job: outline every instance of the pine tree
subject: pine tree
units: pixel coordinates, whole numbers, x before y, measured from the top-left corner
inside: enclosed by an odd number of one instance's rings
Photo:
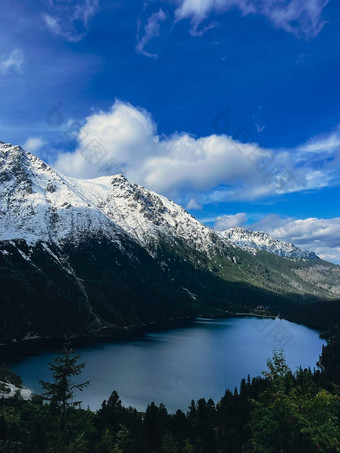
[[[42,396],[44,400],[50,401],[50,409],[60,417],[60,426],[61,442],[62,446],[67,446],[69,442],[67,431],[68,431],[68,409],[72,407],[79,407],[81,402],[77,401],[73,401],[74,391],[76,390],[81,391],[89,385],[89,381],[78,384],[72,382],[72,377],[79,375],[85,366],[85,363],[77,363],[81,355],[76,355],[67,343],[59,356],[54,359],[49,365],[50,370],[52,371],[53,379],[52,383],[40,380],[41,385],[45,391]]]
[[[4,441],[7,439],[8,435],[8,429],[5,417],[3,416],[5,415],[1,415],[0,418],[0,441]]]

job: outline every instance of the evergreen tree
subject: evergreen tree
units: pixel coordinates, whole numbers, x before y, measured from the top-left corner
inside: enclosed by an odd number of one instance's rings
[[[86,363],[77,363],[80,357],[79,355],[75,355],[74,351],[66,344],[61,354],[52,361],[49,366],[53,376],[53,382],[51,383],[41,380],[39,380],[45,392],[42,395],[43,399],[50,402],[50,407],[53,413],[59,416],[59,428],[61,437],[60,441],[61,447],[69,445],[68,426],[68,413],[70,408],[80,407],[81,402],[77,401],[70,401],[73,399],[75,390],[81,391],[88,386],[89,381],[78,384],[72,382],[72,378],[80,374]]]
[[[160,448],[162,439],[166,432],[168,427],[168,414],[166,408],[162,403],[158,408],[153,401],[147,408],[144,419],[144,424],[149,444],[150,449],[156,449]]]
[[[274,352],[273,359],[268,361],[269,371],[264,373],[269,382],[267,389],[260,394],[257,401],[253,401],[254,407],[251,418],[252,437],[245,451],[258,452],[303,453],[308,451],[309,453],[321,451],[325,453],[339,451],[339,440],[340,436],[339,421],[337,414],[339,402],[338,398],[325,390],[321,390],[316,387],[313,381],[310,370],[300,370],[294,376],[288,367],[282,352]]]
[[[179,451],[178,446],[176,442],[171,434],[167,433],[163,438],[161,444],[161,452],[164,453],[178,453]]]
[[[8,435],[8,430],[6,420],[3,414],[2,416],[1,414],[0,419],[0,441],[4,441],[7,439]]]

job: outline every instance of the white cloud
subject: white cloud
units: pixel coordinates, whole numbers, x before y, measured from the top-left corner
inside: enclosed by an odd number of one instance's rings
[[[153,58],[157,58],[158,56],[157,54],[148,52],[145,49],[145,47],[151,39],[160,35],[160,23],[166,20],[166,15],[162,9],[157,12],[152,13],[148,19],[147,23],[144,28],[144,32],[142,36],[139,36],[141,25],[139,24],[137,35],[137,40],[136,51],[141,54],[145,56]]]
[[[23,145],[23,149],[32,153],[37,153],[46,143],[46,142],[43,138],[39,137],[28,137],[28,138],[24,144]]]
[[[247,214],[245,213],[238,213],[234,215],[225,215],[217,217],[215,221],[214,228],[217,231],[224,231],[230,228],[243,225],[247,220]]]
[[[185,133],[167,136],[158,134],[156,125],[149,112],[117,100],[111,109],[91,114],[76,134],[78,146],[74,152],[58,153],[54,166],[61,172],[74,177],[90,178],[124,172],[128,179],[168,196],[185,205],[189,209],[200,209],[203,205],[220,201],[251,200],[307,189],[316,189],[335,183],[339,177],[340,161],[340,151],[337,143],[340,136],[339,130],[312,139],[295,149],[278,151],[262,148],[255,143],[242,143],[227,135],[212,135],[207,137],[197,138]],[[307,250],[314,251],[322,258],[340,263],[340,218],[328,219],[309,218],[305,219],[285,218],[271,215],[250,226],[253,230],[263,230],[278,239],[292,242]],[[248,221],[245,213],[221,216],[216,219],[214,229],[223,230],[238,225],[243,225]]]
[[[186,209],[189,210],[200,210],[204,207],[197,202],[195,198],[191,198],[188,202],[186,206]]]
[[[85,27],[88,27],[89,23],[89,21],[97,12],[99,5],[99,1],[97,0],[87,0],[83,1],[78,2],[80,3],[73,2],[75,3],[72,17],[72,21],[79,20],[83,23]]]
[[[307,250],[313,251],[322,258],[329,261],[340,263],[340,218],[333,218],[329,219],[315,218],[298,219],[292,218],[285,218],[275,215],[270,215],[265,217],[260,221],[252,225],[252,229],[259,231],[265,231],[273,237],[277,239],[291,242]]]
[[[62,20],[56,17],[52,16],[48,14],[44,14],[43,17],[45,23],[48,29],[54,34],[58,36],[60,36],[66,39],[67,41],[72,42],[78,42],[85,36],[82,32],[81,34],[72,30],[66,30],[60,25],[60,21],[62,24]]]
[[[89,178],[107,174],[124,172],[129,179],[185,203],[192,198],[200,205],[220,201],[243,200],[252,200],[291,192],[324,187],[333,183],[339,175],[339,154],[336,149],[331,155],[332,159],[324,159],[324,153],[314,153],[311,160],[309,152],[305,158],[298,149],[277,151],[261,148],[257,143],[243,143],[225,135],[214,135],[198,138],[185,133],[162,136],[158,135],[156,125],[149,113],[144,110],[118,100],[109,110],[95,113],[86,118],[85,124],[78,134],[78,148],[72,153],[60,153],[57,157],[55,165],[60,171],[71,176]]]
[[[332,133],[322,136],[317,136],[313,138],[303,145],[298,148],[299,153],[303,155],[305,153],[332,153],[340,149],[340,131],[338,130]]]
[[[42,15],[43,19],[50,32],[67,40],[67,41],[76,43],[83,39],[86,35],[89,27],[89,20],[95,15],[99,8],[99,4],[98,0],[78,0],[70,2],[60,2],[57,0],[50,0],[50,12]]]
[[[324,8],[328,2],[327,0],[230,0],[177,0],[178,5],[175,13],[177,20],[188,18],[191,20],[192,26],[191,32],[195,35],[204,20],[208,18],[212,13],[223,13],[234,8],[240,10],[243,15],[254,14],[263,15],[273,23],[275,27],[280,28],[290,33],[308,38],[315,37],[321,30],[326,22],[322,18],[322,13]]]
[[[9,55],[3,58],[0,62],[0,73],[4,75],[4,74],[13,73],[20,73],[22,70],[24,62],[24,57],[23,52],[19,49],[17,48],[12,51]]]

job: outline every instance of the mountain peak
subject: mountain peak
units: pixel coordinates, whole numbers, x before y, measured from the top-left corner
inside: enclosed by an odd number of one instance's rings
[[[9,143],[0,142],[0,157],[2,160],[6,160],[7,162],[21,160],[21,159],[25,159],[26,155],[25,151],[19,146],[18,145],[14,146]]]
[[[111,239],[116,238],[118,233],[123,231],[147,248],[152,245],[157,237],[166,237],[170,241],[183,240],[197,250],[205,251],[228,248],[231,243],[249,251],[262,250],[284,257],[313,259],[317,258],[315,254],[302,250],[291,243],[277,241],[264,232],[253,232],[241,227],[237,227],[218,233],[201,224],[184,209],[165,197],[136,184],[129,182],[123,174],[119,174],[86,180],[65,177],[54,170],[36,156],[8,143],[0,143],[0,225],[1,229],[0,239],[24,239],[31,243],[41,240],[51,240],[59,242],[67,238],[78,240],[85,235],[104,235]]]
[[[19,155],[23,156],[27,154],[20,145],[13,145],[10,143],[8,143],[0,141],[0,152],[3,157],[5,157],[12,158]]]
[[[318,259],[317,255],[315,253],[304,250],[290,242],[280,241],[271,237],[270,235],[262,231],[253,231],[240,227],[234,227],[219,233],[224,237],[236,245],[246,250],[252,249],[253,250],[262,250],[280,256],[291,258]]]

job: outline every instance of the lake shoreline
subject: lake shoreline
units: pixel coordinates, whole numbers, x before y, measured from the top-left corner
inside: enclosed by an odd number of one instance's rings
[[[145,334],[156,331],[161,331],[173,328],[184,327],[190,325],[198,317],[187,317],[189,318],[171,319],[158,322],[151,322],[147,324],[117,327],[106,327],[102,329],[100,333],[92,332],[86,335],[78,335],[58,337],[35,337],[17,340],[0,344],[0,361],[3,359],[9,360],[14,356],[15,358],[30,355],[34,355],[42,350],[56,350],[62,348],[66,340],[73,348],[90,346],[96,343],[107,343],[132,340]]]
[[[67,337],[34,337],[22,339],[0,344],[0,361],[15,361],[27,356],[39,354],[40,351],[54,351],[62,348],[66,341],[75,348],[89,347],[96,343],[108,343],[124,341],[130,341],[149,333],[166,331],[167,330],[190,326],[196,321],[201,319],[212,320],[235,318],[250,318],[275,319],[277,318],[305,326],[313,329],[319,331],[321,337],[324,332],[320,327],[306,323],[296,321],[290,317],[285,317],[278,315],[272,315],[253,313],[227,313],[219,315],[201,315],[193,317],[176,318],[139,325],[126,326],[120,327],[107,327],[103,328],[100,334],[96,333],[91,333],[87,335],[82,335]]]
[[[105,341],[82,343],[76,352],[86,364],[82,377],[83,381],[91,381],[91,387],[78,396],[86,407],[97,410],[105,399],[109,397],[113,390],[117,391],[124,405],[134,407],[139,411],[144,411],[152,400],[158,405],[163,402],[170,411],[185,410],[192,399],[197,400],[204,398],[219,401],[227,389],[239,388],[241,380],[249,374],[253,377],[259,376],[266,366],[266,362],[272,355],[273,349],[284,347],[287,361],[292,370],[302,367],[315,367],[322,349],[318,332],[275,317],[263,320],[261,316],[249,317],[247,313],[236,317],[212,318],[196,318],[196,320],[173,320],[165,326],[151,325],[153,333],[118,340],[106,338]],[[32,354],[13,354],[6,363],[17,374],[23,378],[23,383],[35,393],[42,393],[38,380],[50,381],[49,363],[56,357],[58,344],[51,343]]]

